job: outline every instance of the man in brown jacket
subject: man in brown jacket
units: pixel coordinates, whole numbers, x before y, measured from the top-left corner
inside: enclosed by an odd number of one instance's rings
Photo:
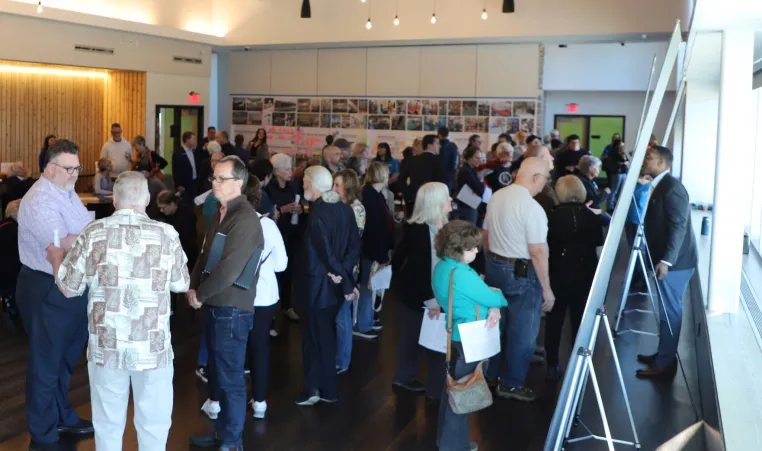
[[[248,172],[244,163],[237,156],[226,156],[215,166],[212,185],[214,194],[220,203],[219,211],[214,214],[204,240],[204,244],[191,276],[190,289],[187,294],[191,307],[198,309],[205,305],[204,325],[209,355],[208,369],[209,373],[210,401],[215,415],[219,414],[214,433],[206,436],[191,436],[191,445],[202,448],[214,448],[226,451],[242,449],[242,436],[246,411],[246,388],[244,376],[244,363],[248,336],[253,326],[254,302],[257,275],[253,275],[247,290],[236,284],[246,265],[257,249],[262,249],[264,244],[263,231],[256,212],[242,193],[248,181]],[[209,272],[205,271],[215,237],[220,240],[219,234],[225,235],[225,244],[218,262]]]

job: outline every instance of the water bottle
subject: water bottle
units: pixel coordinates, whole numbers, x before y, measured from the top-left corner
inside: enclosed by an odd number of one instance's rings
[[[702,220],[701,229],[701,235],[704,236],[708,236],[709,234],[709,229],[710,225],[708,216],[704,216]]]

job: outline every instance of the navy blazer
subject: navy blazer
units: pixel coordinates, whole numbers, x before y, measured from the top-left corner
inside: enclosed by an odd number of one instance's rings
[[[181,147],[173,152],[172,159],[172,172],[175,188],[182,186],[186,192],[183,196],[186,200],[188,199],[192,200],[198,193],[198,178],[200,167],[197,154],[195,150],[193,152],[195,163],[197,178],[195,181],[193,178],[193,168],[184,148]]]
[[[359,260],[361,245],[359,232],[352,208],[341,202],[337,193],[329,191],[313,202],[305,230],[300,256],[296,262],[295,295],[306,309],[323,309],[333,307],[344,301],[344,296],[353,292],[356,284],[353,269]],[[342,277],[342,281],[337,285],[327,276],[328,272]]]
[[[697,249],[691,221],[690,203],[687,191],[680,181],[668,173],[658,184],[651,195],[649,200],[645,217],[645,235],[654,264],[663,261],[671,264],[670,270],[679,270],[692,269],[697,266]]]

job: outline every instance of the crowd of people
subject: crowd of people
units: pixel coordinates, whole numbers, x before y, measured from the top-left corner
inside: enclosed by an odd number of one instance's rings
[[[477,450],[468,433],[468,414],[457,413],[449,399],[446,372],[456,381],[482,367],[488,384],[498,397],[532,403],[538,396],[525,381],[530,365],[546,363],[546,378],[554,383],[564,375],[559,350],[567,310],[573,335],[577,332],[598,262],[598,252],[631,159],[619,136],[614,136],[601,161],[581,148],[579,136],[525,136],[521,145],[504,133],[487,153],[478,134],[460,151],[444,127],[415,141],[398,162],[387,143],[377,143],[375,157],[367,145],[328,137],[321,155],[306,157],[270,152],[265,129],[258,130],[250,144],[210,127],[202,140],[186,131],[172,157],[172,191],[163,171],[169,162],[147,147],[143,136],[126,142],[117,123],[102,151],[94,191],[113,195],[115,214],[93,222],[73,188],[82,169],[76,143],[47,136],[40,160],[42,175],[21,199],[9,204],[7,214],[17,231],[20,268],[15,294],[30,344],[26,408],[32,449],[55,450],[60,434],[94,434],[98,450],[121,450],[131,384],[140,449],[165,449],[171,421],[173,362],[170,325],[175,293],[183,293],[190,307],[204,310],[197,374],[207,384],[209,396],[201,408],[215,423],[213,433],[189,438],[195,447],[228,450],[242,449],[248,402],[256,419],[266,418],[271,337],[277,337],[276,312],[303,327],[303,386],[296,402],[299,406],[339,402],[338,376],[351,368],[353,339],[376,341],[384,327],[377,314],[385,292],[373,285],[374,276],[390,266],[398,313],[399,345],[392,386],[439,401],[438,447],[442,450]],[[680,298],[696,263],[684,187],[670,174],[671,151],[654,143],[649,150],[633,209],[649,212],[646,233],[655,236],[651,247],[658,277],[667,283],[671,327],[679,329]],[[458,325],[478,320],[500,331],[501,351],[484,363],[466,361]],[[86,343],[93,421],[80,418],[66,399],[72,370]],[[418,346],[423,319],[446,315],[453,352],[445,354]],[[677,340],[662,338],[657,354],[637,358],[648,367],[637,375],[652,378],[673,375]],[[426,355],[426,381],[418,381],[422,353]],[[608,171],[607,189],[599,189],[601,165]],[[466,198],[465,191],[483,199],[475,204]],[[246,373],[251,372],[251,396],[247,395]],[[637,214],[627,222],[640,224],[644,214]],[[546,319],[544,337],[539,337],[542,317]]]

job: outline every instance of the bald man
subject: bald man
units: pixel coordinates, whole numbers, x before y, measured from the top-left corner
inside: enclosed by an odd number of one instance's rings
[[[514,183],[494,194],[488,204],[484,227],[485,270],[486,281],[490,286],[499,288],[510,303],[503,315],[501,330],[504,342],[500,353],[491,359],[487,372],[487,379],[500,380],[496,390],[497,396],[527,402],[533,402],[538,396],[525,385],[525,378],[535,350],[535,343],[539,331],[541,311],[551,311],[555,300],[549,281],[547,241],[548,222],[546,213],[534,197],[542,192],[551,176],[551,167],[545,159],[534,157],[524,159]]]
[[[337,172],[343,169],[341,165],[342,152],[340,148],[335,146],[327,146],[323,151],[323,166],[327,168],[333,176]]]
[[[548,148],[544,146],[536,146],[528,149],[520,160],[513,163],[512,169],[512,173],[515,178],[524,160],[528,158],[539,158],[547,164],[550,171],[552,172],[554,168],[554,160]],[[542,207],[545,211],[546,215],[559,204],[557,198],[549,180],[541,192],[533,197]]]

